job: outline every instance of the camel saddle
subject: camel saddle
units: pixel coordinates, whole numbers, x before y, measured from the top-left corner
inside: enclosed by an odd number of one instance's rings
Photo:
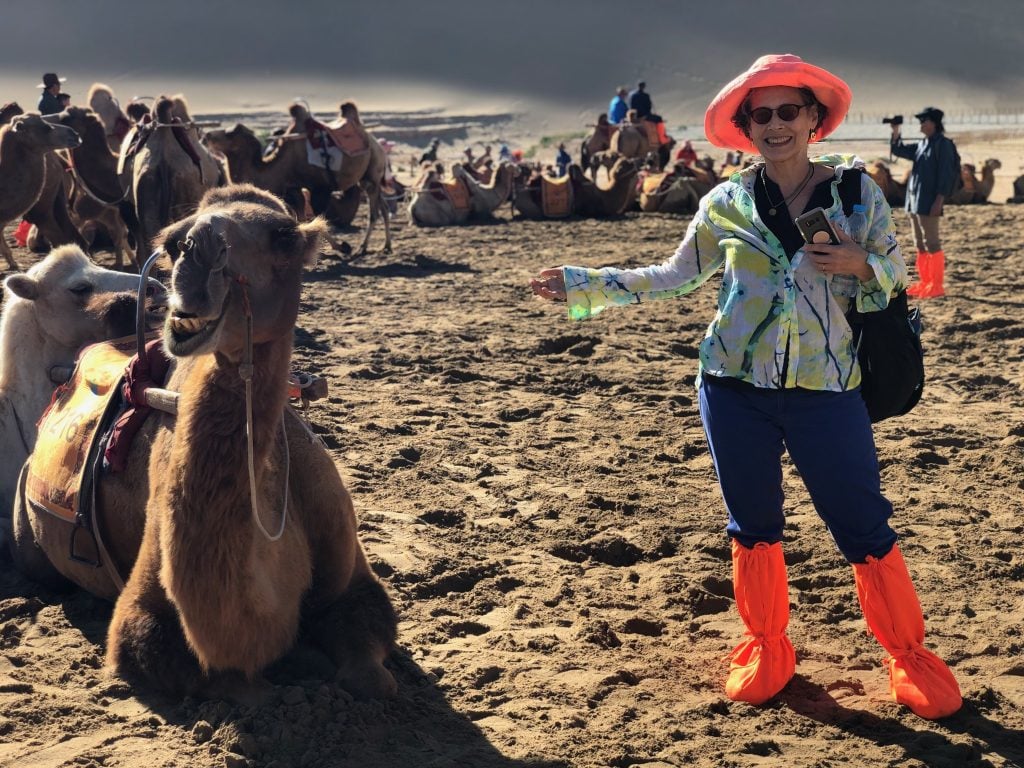
[[[544,216],[550,218],[563,218],[572,214],[573,206],[573,188],[568,175],[558,178],[542,175],[540,184],[541,190],[541,206]]]
[[[661,173],[653,173],[646,176],[641,183],[641,192],[646,195],[651,195],[656,194],[662,191],[662,187],[666,186],[674,180],[674,175],[670,172],[665,172]]]
[[[469,210],[471,206],[470,193],[465,181],[456,177],[452,177],[441,182],[443,192],[453,206],[458,212]]]
[[[659,127],[661,124],[645,119],[640,121],[637,125],[642,125],[647,137],[650,146],[654,148],[659,147],[664,143],[668,143],[662,141],[662,131]]]
[[[144,146],[154,131],[158,129],[151,115],[145,115],[130,138],[128,145],[118,158],[117,174],[121,175],[129,162]],[[202,162],[196,149],[193,144],[186,126],[182,124],[173,126],[170,129],[176,141],[181,148],[192,161],[198,170],[202,179],[203,173]],[[175,117],[174,122],[180,122],[179,118]]]
[[[26,499],[33,508],[56,516],[78,526],[87,526],[91,511],[90,489],[93,481],[90,470],[96,462],[99,440],[120,404],[119,391],[126,366],[136,351],[137,342],[135,335],[91,345],[82,350],[70,380],[55,391],[52,401],[40,419],[35,449],[26,466],[25,489]]]
[[[336,172],[341,170],[344,155],[359,156],[369,152],[369,144],[363,134],[350,122],[346,120],[327,125],[308,116],[304,126],[307,139],[307,158],[312,165],[328,168]]]

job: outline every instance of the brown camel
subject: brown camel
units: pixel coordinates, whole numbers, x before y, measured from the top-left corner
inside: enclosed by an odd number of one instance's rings
[[[636,160],[623,157],[617,161],[609,173],[609,185],[604,187],[586,178],[581,169],[575,165],[570,166],[569,173],[575,186],[573,213],[583,217],[603,218],[621,215],[634,202],[636,191],[636,179],[638,172]]]
[[[227,171],[198,141],[198,128],[187,124],[191,122],[184,100],[179,96],[172,97],[160,96],[154,108],[156,121],[138,126],[135,131],[145,136],[145,141],[134,154],[129,155],[130,141],[126,139],[119,162],[121,186],[129,191],[127,200],[133,210],[137,261],[142,264],[149,254],[154,236],[165,226],[192,213],[207,190],[226,183]],[[190,152],[183,147],[183,142],[191,147]],[[180,127],[170,127],[177,123],[185,123]]]
[[[1014,194],[1012,197],[1008,198],[1006,202],[1012,204],[1019,204],[1024,203],[1024,174],[1016,178],[1013,183],[1013,188]]]
[[[15,116],[23,113],[23,110],[17,102],[8,102],[0,107],[0,125],[7,125],[13,118]]]
[[[211,149],[224,155],[227,161],[232,182],[250,182],[283,198],[300,214],[305,206],[301,189],[309,190],[313,213],[325,215],[331,223],[341,227],[350,225],[358,208],[360,192],[358,187],[352,187],[339,201],[331,196],[334,186],[328,171],[309,163],[304,141],[286,140],[278,142],[276,149],[269,157],[265,157],[260,141],[250,129],[240,123],[228,130],[214,130],[204,133],[204,143]]]
[[[709,192],[714,185],[707,180],[707,174],[701,168],[699,177],[692,169],[678,164],[673,170],[662,174],[652,174],[643,179],[640,184],[639,205],[641,211],[682,214],[695,212],[701,198]]]
[[[62,239],[65,226],[75,231],[67,214],[65,199],[54,191],[54,200],[61,197],[60,203],[43,199],[43,211],[33,210],[44,192],[61,189],[62,178],[49,163],[48,156],[56,163],[53,150],[74,148],[81,142],[78,135],[71,129],[44,121],[38,114],[15,116],[9,124],[0,128],[0,252],[5,258],[10,269],[17,270],[18,266],[1,231],[9,223],[19,220],[31,212],[37,220],[31,222],[48,229],[44,233],[55,245],[70,241]],[[54,207],[64,203],[62,220],[53,219]],[[51,182],[47,188],[47,176]]]
[[[300,637],[320,647],[339,667],[337,679],[356,696],[392,695],[397,685],[382,663],[394,645],[396,620],[390,601],[370,568],[358,539],[352,502],[329,453],[287,405],[287,383],[304,266],[314,263],[327,229],[322,220],[299,225],[281,201],[249,184],[210,191],[195,214],[165,230],[157,241],[175,263],[163,345],[174,357],[167,387],[179,393],[176,415],[149,419],[134,442],[124,474],[105,476],[98,490],[96,525],[107,541],[110,560],[127,581],[115,604],[107,641],[107,665],[122,677],[173,695],[237,695],[251,690],[244,683],[287,652]],[[106,596],[112,591],[101,570],[67,557],[71,525],[51,514],[36,514],[25,502],[25,478],[35,467],[30,460],[22,474],[13,522],[17,561],[35,577],[57,578],[55,571]],[[252,453],[247,452],[247,413],[251,418]],[[242,380],[251,354],[251,384]],[[247,318],[251,318],[251,348],[247,343]]]
[[[81,138],[82,144],[71,151],[73,172],[75,181],[71,202],[72,215],[83,233],[94,233],[99,225],[108,233],[114,246],[116,268],[122,268],[126,257],[139,268],[128,242],[128,230],[118,206],[126,196],[117,174],[118,155],[110,150],[104,125],[97,114],[90,110],[74,107],[70,107],[57,116],[60,123],[76,131]]]
[[[613,125],[608,122],[607,114],[603,113],[598,116],[597,123],[592,126],[592,132],[583,138],[581,145],[581,154],[580,167],[585,171],[589,169],[593,177],[601,162],[593,163],[593,157],[599,153],[605,152],[611,147],[611,135],[617,131],[617,126]]]
[[[876,161],[868,172],[871,177],[881,189],[888,203],[895,208],[900,208],[905,204],[906,190],[909,179],[909,169],[902,181],[898,182],[894,179],[888,165],[881,161]]]
[[[947,202],[952,205],[984,204],[988,202],[995,181],[994,176],[997,169],[1001,168],[1001,162],[994,158],[984,160],[980,180],[975,173],[975,165],[966,163],[961,165],[961,178],[962,184],[956,189]]]

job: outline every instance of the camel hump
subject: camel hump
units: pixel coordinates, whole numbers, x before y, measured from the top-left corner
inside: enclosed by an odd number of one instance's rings
[[[358,126],[362,126],[360,115],[357,107],[354,102],[346,101],[340,105],[339,110],[342,118]]]
[[[175,104],[173,100],[167,97],[160,97],[153,108],[157,116],[158,123],[170,123],[173,121]]]

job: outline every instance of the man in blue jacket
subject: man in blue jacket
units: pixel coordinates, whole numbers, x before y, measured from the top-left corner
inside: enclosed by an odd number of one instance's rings
[[[616,94],[610,101],[608,112],[608,116],[610,124],[619,125],[624,118],[629,108],[626,99],[628,93],[626,87],[619,87]]]
[[[960,174],[960,159],[954,143],[944,134],[943,111],[934,107],[927,107],[914,117],[920,121],[920,130],[924,137],[915,145],[904,144],[901,138],[899,124],[892,124],[891,150],[893,155],[913,161],[906,197],[906,209],[910,215],[917,254],[916,264],[920,281],[907,288],[908,294],[919,298],[931,298],[945,295],[943,286],[945,258],[939,235],[939,223],[945,199],[951,195]]]

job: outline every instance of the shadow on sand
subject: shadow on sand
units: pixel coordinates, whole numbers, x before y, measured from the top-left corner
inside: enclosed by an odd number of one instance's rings
[[[318,768],[423,768],[427,766],[463,766],[475,768],[563,768],[567,763],[542,756],[527,761],[505,757],[470,718],[454,710],[432,678],[399,649],[388,663],[399,684],[399,695],[391,700],[356,701],[333,680],[333,665],[318,652],[302,646],[267,671],[268,683],[259,704],[249,705],[219,700],[173,700],[134,690],[120,683],[104,685],[104,694],[110,699],[136,699],[169,725],[181,730],[161,733],[162,747],[174,750],[178,739],[182,750],[202,744],[213,765],[243,765],[276,768],[299,766]],[[12,571],[8,560],[0,584],[0,605],[7,607],[0,619],[36,624],[39,612],[53,606],[59,607],[63,618],[80,631],[101,658],[113,606],[79,591],[61,594],[44,590]],[[57,718],[62,702],[45,696],[26,711],[26,716]],[[101,684],[105,674],[98,669],[89,673],[96,680],[73,679],[91,686]],[[53,680],[33,680],[26,674],[24,685],[54,685]],[[18,750],[20,759],[30,758],[34,750],[30,743]],[[31,723],[15,724],[15,733],[31,730]],[[113,758],[118,753],[116,745],[109,748]],[[105,720],[94,725],[109,727]]]
[[[815,721],[832,725],[851,735],[882,746],[897,746],[905,752],[899,762],[916,760],[932,768],[962,768],[991,765],[977,745],[952,742],[942,731],[964,734],[983,744],[985,752],[998,754],[1010,765],[1024,765],[1024,731],[1006,728],[986,716],[978,706],[986,703],[965,699],[962,709],[951,717],[938,721],[916,720],[920,727],[909,727],[897,719],[881,717],[873,713],[844,707],[835,701],[823,687],[798,674],[792,680],[779,698],[793,711]]]

